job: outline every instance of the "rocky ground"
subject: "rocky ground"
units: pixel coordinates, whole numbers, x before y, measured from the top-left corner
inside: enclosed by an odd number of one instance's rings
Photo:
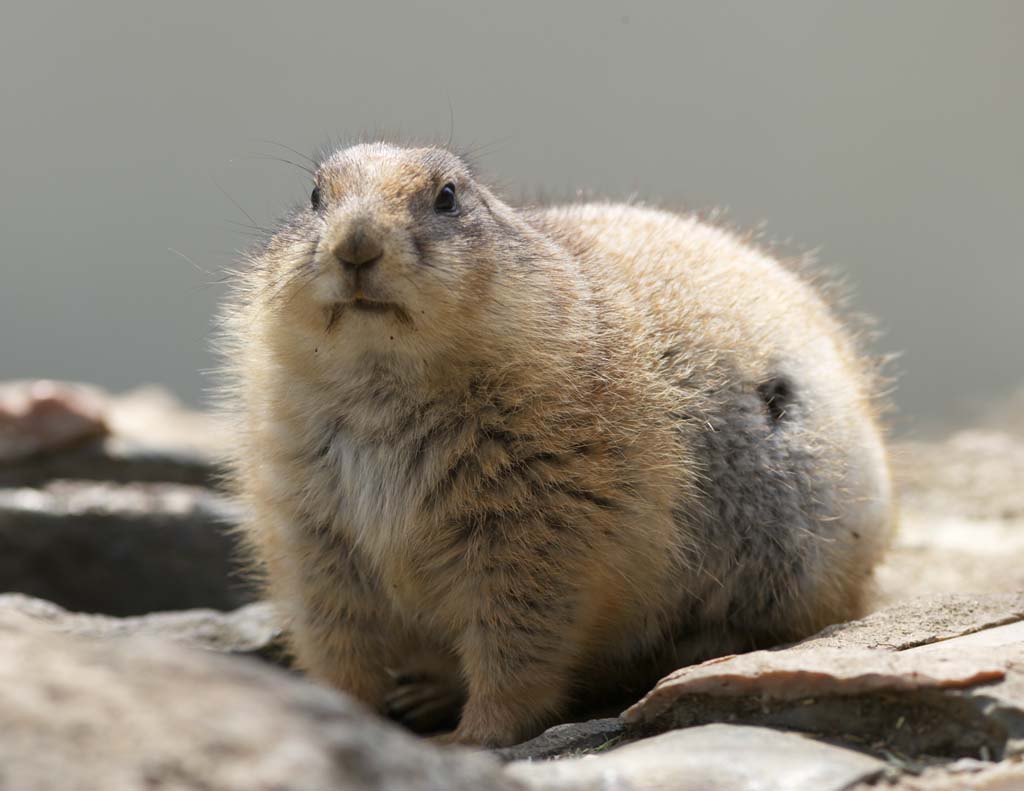
[[[113,397],[95,388],[35,382],[0,385],[0,592],[0,720],[0,791],[313,791],[507,789],[558,791],[657,789],[677,791],[881,791],[1024,791],[1024,434],[983,428],[959,433],[941,442],[900,444],[893,460],[902,485],[902,528],[879,578],[877,611],[863,620],[832,627],[798,645],[716,660],[675,672],[619,717],[562,725],[523,745],[491,752],[438,747],[287,671],[275,617],[235,568],[229,528],[239,517],[217,491],[211,457],[223,438],[205,416],[187,412],[158,390]]]

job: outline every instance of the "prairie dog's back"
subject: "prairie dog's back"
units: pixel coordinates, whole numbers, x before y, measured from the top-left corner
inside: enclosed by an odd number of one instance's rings
[[[844,328],[814,287],[792,271],[733,234],[696,218],[654,209],[616,204],[584,204],[548,209],[534,214],[535,222],[578,254],[587,275],[605,288],[625,295],[633,332],[652,350],[673,358],[673,369],[691,368],[712,390],[738,382],[763,383],[781,375],[799,372],[803,398],[814,402],[820,431],[843,434],[849,413],[857,413],[872,424],[879,408],[876,375],[858,348],[857,339]]]
[[[815,356],[817,366],[830,363],[858,371],[863,367],[852,342],[813,287],[791,271],[730,232],[690,216],[630,205],[593,203],[557,207],[537,212],[532,216],[539,225],[579,255],[591,277],[628,295],[636,311],[636,329],[656,344],[683,342],[693,351],[713,352],[720,361],[747,375],[770,374],[783,358]],[[873,384],[865,377],[861,397],[871,400]]]
[[[735,553],[706,548],[695,555],[726,562],[706,570],[728,576],[747,543],[747,566],[772,563],[776,529],[794,534],[806,529],[820,544],[810,550],[809,578],[835,571],[835,587],[818,590],[819,606],[807,605],[804,624],[789,611],[792,633],[819,628],[841,611],[855,618],[865,605],[863,597],[850,597],[850,590],[866,590],[857,577],[874,566],[888,543],[892,515],[888,462],[877,418],[879,396],[876,375],[857,342],[811,284],[736,235],[691,216],[621,204],[584,204],[546,209],[530,215],[536,224],[576,253],[587,276],[601,289],[621,294],[631,332],[649,351],[648,361],[679,391],[678,428],[688,446],[697,448],[705,483],[703,487],[713,522],[719,521],[718,550],[736,543]],[[806,490],[788,502],[778,491],[794,485]]]

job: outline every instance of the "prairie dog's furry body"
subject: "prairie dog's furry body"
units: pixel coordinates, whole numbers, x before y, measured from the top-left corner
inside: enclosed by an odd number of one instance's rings
[[[737,237],[692,218],[632,206],[593,204],[533,211],[514,211],[477,182],[461,160],[438,149],[404,149],[381,144],[341,150],[320,164],[312,207],[298,212],[256,257],[224,313],[229,408],[238,421],[233,483],[252,516],[244,531],[267,573],[270,594],[287,618],[295,655],[307,671],[381,709],[389,700],[408,720],[426,722],[465,695],[456,741],[511,744],[550,724],[574,699],[643,689],[680,663],[797,638],[860,613],[867,584],[890,533],[890,487],[885,453],[872,405],[874,381],[855,346],[814,291],[797,276]],[[395,696],[390,669],[415,655],[425,655],[452,683],[414,683]]]

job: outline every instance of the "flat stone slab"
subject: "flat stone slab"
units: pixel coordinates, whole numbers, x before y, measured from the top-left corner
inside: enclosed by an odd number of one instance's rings
[[[940,442],[899,442],[892,447],[891,457],[900,495],[900,524],[892,547],[877,572],[881,604],[932,594],[957,592],[992,593],[1024,589],[1024,495],[1024,435],[1003,431],[970,430],[958,433]],[[1010,417],[1019,424],[1021,419],[1018,404],[1008,408],[998,422],[1007,425]]]
[[[1024,787],[1024,762],[1015,760],[995,763],[965,759],[944,767],[935,767],[927,769],[918,776],[902,776],[879,784],[859,783],[848,791],[1022,791]]]
[[[56,479],[97,480],[124,482],[171,482],[207,486],[216,482],[216,465],[231,437],[212,415],[186,409],[167,391],[155,386],[144,387],[119,396],[90,385],[42,380],[0,382],[0,487],[38,486]]]
[[[931,623],[943,626],[933,637],[967,630],[967,634],[929,642],[912,628],[893,635],[892,642],[868,649],[879,637],[876,627],[886,623],[891,614],[880,613],[857,624],[843,625],[790,648],[716,659],[672,673],[623,715],[628,738],[668,729],[714,722],[732,722],[790,728],[864,746],[882,755],[889,750],[907,755],[996,758],[1009,757],[1024,753],[1024,620],[973,630],[980,623],[1005,621],[1015,617],[1016,597],[1002,596],[973,603],[962,597],[949,620],[934,616]],[[950,602],[938,601],[935,608],[942,609]]]
[[[160,637],[223,653],[266,655],[280,652],[281,630],[278,617],[269,603],[256,602],[230,612],[199,609],[177,612],[152,613],[147,615],[121,618],[101,615],[70,612],[50,602],[19,594],[0,594],[0,623],[31,621],[33,625],[60,633],[92,638],[119,638],[137,636]]]
[[[861,753],[817,741],[799,734],[739,725],[714,724],[674,731],[633,743],[604,754],[542,762],[517,762],[507,766],[507,773],[531,789],[547,791],[592,791],[596,789],[624,791],[841,791],[860,781],[879,776],[886,769],[883,762]]]
[[[241,572],[237,547],[228,527],[239,520],[239,513],[228,501],[207,489],[173,484],[120,484],[81,482],[54,482],[41,489],[0,489],[0,591],[24,593],[54,602],[71,610],[119,615],[138,615],[154,611],[200,608],[231,610],[255,600],[255,591]]]
[[[990,656],[995,659],[1004,658],[1012,664],[1020,664],[1020,652],[1024,652],[1024,621],[1019,620],[1014,622],[974,632],[949,641],[940,641],[919,646],[901,652],[899,656],[914,658],[931,657],[945,658],[960,655],[965,657]]]
[[[134,482],[164,482],[213,487],[217,482],[215,459],[193,450],[115,436],[107,436],[77,444],[70,448],[31,457],[12,464],[0,464],[0,487],[30,487],[41,486],[53,480],[91,480],[123,483]]]
[[[898,651],[961,636],[1024,619],[1024,592],[980,595],[964,594],[939,594],[896,603],[861,619],[829,627],[814,636],[794,645],[792,649],[808,650],[826,648],[887,650]]]
[[[109,429],[106,420],[108,397],[98,388],[86,385],[41,380],[0,383],[0,463],[12,463],[44,453],[63,449],[89,439],[107,434]]]
[[[977,520],[1024,520],[1024,437],[1007,432],[973,429],[959,432],[940,442],[904,442],[893,447],[892,459],[904,506],[918,512],[949,516],[961,516]]]
[[[1011,659],[1024,660],[1023,646],[1007,656],[995,657],[980,652],[954,656],[944,653],[920,654],[858,650],[825,649],[798,651],[760,651],[712,660],[676,671],[661,681],[648,695],[624,713],[623,718],[630,725],[658,717],[680,697],[695,695],[722,697],[754,696],[777,701],[793,701],[824,696],[851,695],[885,692],[904,692],[930,688],[960,689],[1003,680],[1006,676]]]
[[[335,791],[481,791],[511,791],[522,786],[505,776],[499,763],[483,752],[437,747],[403,732],[344,696],[254,660],[204,651],[167,640],[138,637],[96,640],[56,633],[23,614],[0,621],[0,788],[22,791],[139,791],[146,788],[179,791]]]
[[[1024,565],[1019,561],[1024,555],[1024,519],[1007,520],[970,518],[947,513],[925,512],[904,508],[896,541],[876,573],[882,605],[932,594],[970,591],[977,594],[1000,593],[1024,589]]]

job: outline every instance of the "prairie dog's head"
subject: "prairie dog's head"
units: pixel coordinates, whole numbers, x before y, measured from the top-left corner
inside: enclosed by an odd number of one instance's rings
[[[466,163],[443,148],[402,148],[384,144],[365,144],[343,149],[330,156],[317,168],[309,204],[273,237],[253,269],[260,281],[252,303],[264,302],[274,344],[313,349],[336,365],[371,356],[405,357],[427,362],[439,355],[455,359],[477,350],[495,350],[511,335],[550,332],[542,317],[559,314],[552,304],[566,294],[559,281],[573,280],[565,254],[475,180]]]

